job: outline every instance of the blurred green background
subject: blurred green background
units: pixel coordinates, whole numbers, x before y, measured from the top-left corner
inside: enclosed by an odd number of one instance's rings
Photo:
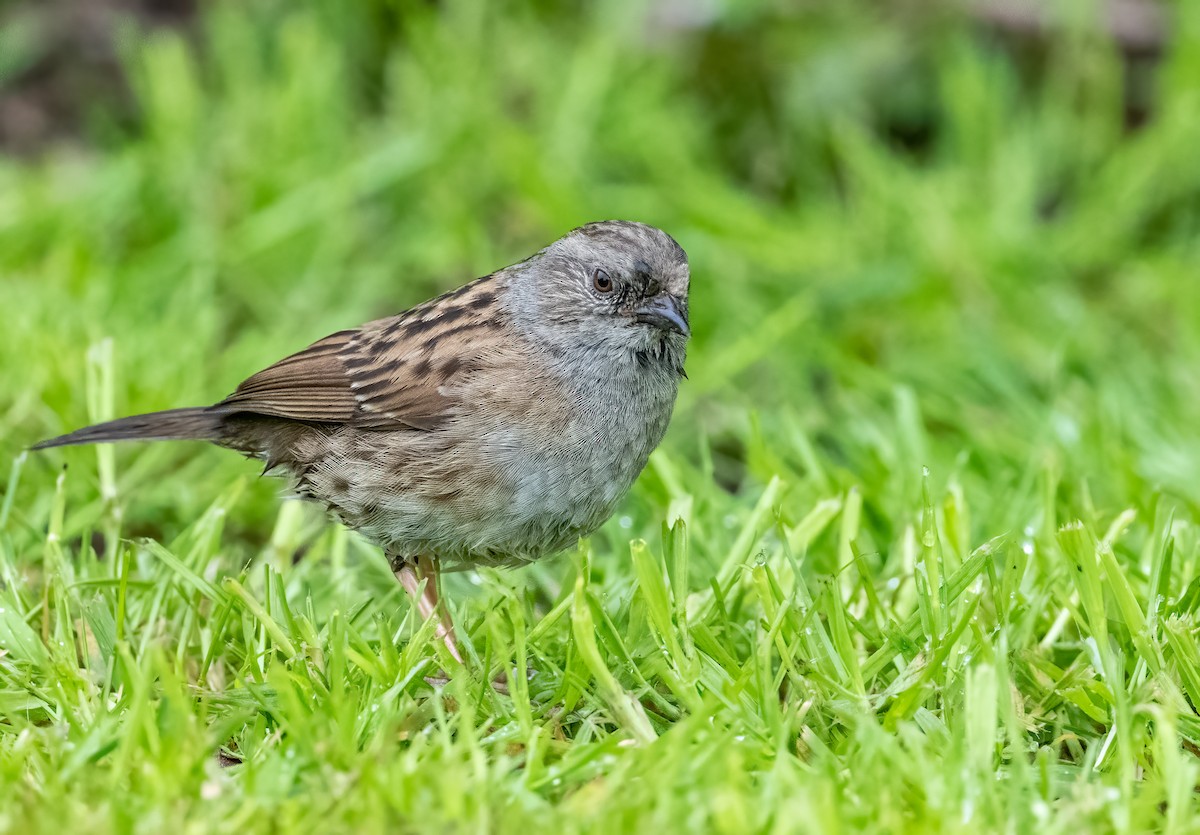
[[[1047,826],[1094,813],[1098,826],[1159,825],[1176,806],[1130,787],[1155,734],[1121,738],[1119,767],[1097,752],[1116,727],[1101,719],[1173,687],[1186,714],[1200,683],[1155,625],[1145,635],[1161,652],[1147,679],[1138,619],[1108,597],[1084,617],[1057,528],[1077,519],[1098,539],[1124,509],[1135,514],[1116,556],[1145,617],[1169,600],[1180,634],[1193,641],[1200,458],[1200,13],[1197,3],[695,2],[400,0],[221,3],[7,2],[0,10],[0,466],[16,461],[3,495],[0,540],[8,586],[27,589],[23,619],[49,640],[55,591],[44,551],[47,527],[66,541],[65,627],[95,589],[108,606],[122,541],[173,541],[237,482],[244,488],[194,568],[208,580],[252,566],[252,594],[270,599],[263,562],[284,572],[289,600],[315,600],[315,622],[393,590],[372,557],[311,516],[279,511],[277,482],[253,479],[253,466],[220,451],[170,444],[19,458],[29,443],[103,417],[216,401],[248,374],[328,333],[395,311],[521,258],[584,221],[629,218],[666,228],[691,255],[693,332],[686,382],[666,444],[620,515],[595,537],[593,571],[616,627],[643,624],[625,541],[643,535],[657,548],[663,518],[690,521],[691,572],[676,591],[702,593],[744,559],[770,560],[823,500],[860,508],[849,533],[816,528],[797,575],[841,577],[851,622],[841,653],[869,653],[930,594],[914,577],[913,550],[945,542],[949,572],[992,536],[1025,541],[1031,572],[1002,588],[1021,604],[1011,611],[986,588],[985,625],[954,636],[968,659],[897,714],[927,731],[933,772],[947,743],[914,718],[921,710],[949,723],[973,657],[1012,659],[1014,701],[1096,684],[1093,716],[1073,696],[1041,701],[1023,742],[1085,781],[1110,769],[1119,794],[1062,806],[1067,789],[1043,791]],[[627,825],[669,825],[724,775],[794,768],[811,790],[795,807],[862,824],[890,807],[854,798],[847,786],[889,786],[888,744],[847,716],[845,668],[812,686],[813,731],[793,712],[781,723],[808,742],[767,743],[761,760],[692,774],[673,760],[638,766],[663,779],[667,798],[611,783],[629,801]],[[581,563],[560,559],[511,575],[451,579],[462,605],[468,632],[486,633],[499,586],[512,583],[531,624],[569,593]],[[991,756],[976,789],[952,776],[942,800],[896,785],[892,826],[954,826],[967,796],[998,826],[1015,809],[1036,809],[1025,789],[988,801]],[[184,594],[142,614],[163,617],[162,642],[181,681],[225,625]],[[11,749],[21,730],[70,712],[54,694],[55,672],[9,669],[9,692],[38,686],[46,717],[0,716],[0,740]],[[754,624],[774,610],[751,595],[723,615],[733,660],[755,657]],[[217,698],[196,721],[202,738],[222,744],[252,721]],[[780,825],[761,775],[728,791],[758,828]],[[865,717],[890,709],[906,673],[875,667]],[[623,688],[662,687],[657,675],[605,645]],[[1086,643],[1109,644],[1130,674],[1126,698]],[[580,781],[573,821],[586,828],[603,790]],[[322,586],[329,558],[371,568]],[[1153,790],[1186,798],[1189,763]],[[70,758],[52,742],[37,742],[46,774]],[[28,797],[95,797],[64,780]],[[549,657],[573,647],[570,635],[545,628]],[[446,821],[490,827],[506,820],[446,815]],[[1164,580],[1151,556],[1171,541]],[[971,734],[951,722],[949,737],[969,749]],[[863,576],[846,571],[851,539]],[[140,555],[147,590],[161,580]],[[726,826],[710,809],[696,825]]]
[[[1039,32],[946,5],[740,3],[331,3],[173,6],[175,17],[138,15],[138,7],[91,10],[87,26],[110,26],[111,42],[85,49],[54,28],[81,25],[71,3],[6,7],[4,76],[17,91],[38,66],[68,115],[42,114],[51,142],[0,162],[0,261],[9,313],[1,347],[11,404],[0,426],[8,449],[85,421],[81,354],[103,339],[114,338],[118,413],[213,401],[255,368],[330,331],[395,310],[521,257],[575,225],[595,218],[632,217],[665,227],[689,249],[695,271],[693,369],[672,443],[693,448],[697,428],[717,439],[722,477],[736,488],[747,460],[734,429],[755,409],[765,421],[794,420],[863,479],[865,468],[935,465],[943,474],[965,449],[978,451],[964,466],[992,486],[1019,478],[1031,455],[1052,454],[1103,489],[1150,481],[1196,501],[1197,423],[1197,240],[1196,91],[1200,62],[1189,39],[1196,23],[1186,4],[1172,13],[1173,49],[1129,57],[1084,6],[1045,11]],[[866,449],[835,432],[869,407],[887,408],[900,391],[931,429],[932,449]],[[204,455],[205,467],[238,468],[224,456]]]

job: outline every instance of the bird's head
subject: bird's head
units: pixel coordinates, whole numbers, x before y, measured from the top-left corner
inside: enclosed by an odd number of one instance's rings
[[[654,227],[630,221],[602,221],[580,226],[521,264],[515,285],[519,304],[525,308],[532,331],[551,344],[572,343],[587,351],[627,353],[641,358],[656,357],[681,370],[685,343],[690,334],[688,312],[689,268],[686,253],[670,235]]]

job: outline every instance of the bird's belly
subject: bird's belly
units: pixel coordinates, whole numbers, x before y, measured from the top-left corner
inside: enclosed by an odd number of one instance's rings
[[[402,466],[378,488],[355,491],[375,498],[367,505],[338,515],[394,555],[407,556],[428,552],[447,564],[510,563],[526,561],[571,547],[578,538],[594,531],[612,514],[637,477],[664,432],[670,413],[670,404],[648,415],[643,410],[636,420],[618,411],[585,411],[562,422],[552,431],[536,433],[502,420],[445,444],[442,456],[406,456],[427,462],[423,472]]]

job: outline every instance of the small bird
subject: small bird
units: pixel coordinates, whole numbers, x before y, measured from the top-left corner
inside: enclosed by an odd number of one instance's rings
[[[265,472],[288,475],[298,495],[324,505],[334,517],[381,547],[423,619],[439,614],[438,634],[461,663],[451,621],[438,601],[438,570],[527,562],[563,550],[600,526],[612,514],[665,434],[684,369],[688,328],[689,265],[684,249],[665,231],[633,221],[604,221],[583,225],[526,259],[396,315],[332,334],[246,379],[230,396],[212,406],[176,409],[113,420],[41,442],[33,449],[130,440],[205,440],[262,460]]]

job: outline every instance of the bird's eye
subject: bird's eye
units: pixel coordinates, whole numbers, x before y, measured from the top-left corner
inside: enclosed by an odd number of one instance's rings
[[[593,287],[598,293],[605,294],[611,293],[614,289],[614,285],[611,277],[604,269],[598,268],[593,272]]]

